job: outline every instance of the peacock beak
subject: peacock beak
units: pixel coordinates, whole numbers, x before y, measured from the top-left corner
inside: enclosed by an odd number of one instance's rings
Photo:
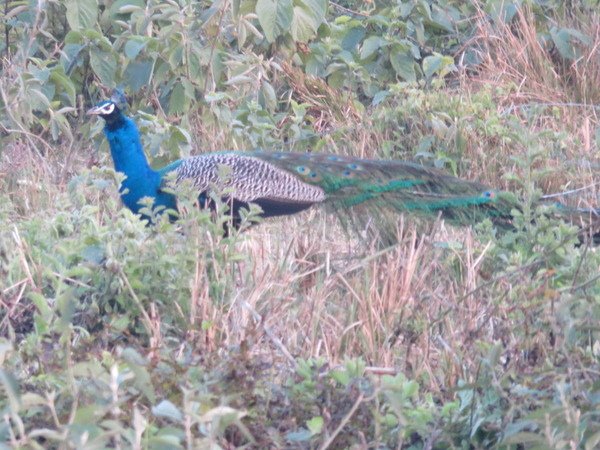
[[[86,112],[86,115],[100,115],[101,113],[101,108],[98,106],[94,106]]]

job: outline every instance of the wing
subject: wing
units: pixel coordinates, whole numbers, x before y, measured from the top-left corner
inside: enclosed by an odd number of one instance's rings
[[[230,191],[229,197],[243,206],[249,203],[257,203],[263,210],[263,216],[267,217],[280,215],[293,214],[325,200],[326,196],[322,188],[305,182],[298,176],[261,159],[254,157],[250,153],[238,152],[222,152],[196,156],[183,160],[176,168],[176,183],[189,179],[200,194],[205,193],[214,188]]]

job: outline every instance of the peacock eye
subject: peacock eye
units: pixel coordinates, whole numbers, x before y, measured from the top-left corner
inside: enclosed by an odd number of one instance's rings
[[[102,114],[109,115],[114,111],[115,106],[113,103],[109,103],[104,106],[101,108]]]

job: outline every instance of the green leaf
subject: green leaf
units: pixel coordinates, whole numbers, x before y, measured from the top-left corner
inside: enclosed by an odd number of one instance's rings
[[[75,87],[71,79],[65,75],[62,66],[56,66],[50,74],[50,80],[66,94],[70,103],[69,104],[73,107],[76,103],[76,92]]]
[[[129,347],[123,350],[122,355],[123,359],[127,361],[130,369],[134,374],[133,385],[143,393],[152,404],[156,401],[156,395],[154,391],[150,374],[146,368],[147,362],[142,355],[141,355],[134,349]]]
[[[429,79],[437,72],[442,69],[443,59],[441,55],[431,55],[433,56],[428,56],[424,58],[423,63],[423,70],[426,78]]]
[[[132,60],[136,58],[142,49],[146,46],[146,43],[147,42],[133,39],[127,41],[124,47],[124,52],[126,57]]]
[[[415,70],[415,62],[413,57],[409,54],[405,52],[400,52],[392,51],[390,55],[390,61],[397,75],[404,80],[408,82],[416,82],[417,76]]]
[[[330,377],[339,383],[344,386],[348,386],[351,380],[351,376],[350,375],[347,371],[343,370],[332,370],[330,373]]]
[[[106,254],[104,246],[96,244],[92,245],[88,245],[82,250],[80,254],[83,259],[88,262],[93,264],[98,265],[104,260]]]
[[[109,11],[109,16],[113,19],[126,15],[128,10],[130,11],[136,7],[141,10],[146,6],[144,0],[118,0],[111,4]]]
[[[575,52],[573,47],[570,41],[570,37],[565,29],[556,29],[554,26],[550,31],[551,38],[559,53],[561,57],[571,60],[575,58]]]
[[[63,114],[59,114],[50,110],[50,127],[52,136],[55,141],[57,141],[62,132],[70,139],[72,139],[72,135],[71,130],[69,123],[67,119]]]
[[[49,109],[50,105],[49,99],[39,90],[34,88],[27,88],[27,101],[29,105],[33,110],[41,112],[45,112]]]
[[[102,83],[107,86],[114,87],[115,83],[114,79],[117,66],[116,57],[111,53],[105,52],[96,48],[92,48],[90,51],[90,64],[94,73],[97,75]]]
[[[341,42],[341,46],[343,50],[349,51],[353,51],[358,44],[363,38],[366,32],[365,28],[361,26],[357,26],[352,28],[348,30]]]
[[[287,441],[289,441],[293,443],[296,442],[303,442],[308,441],[312,437],[312,433],[308,430],[301,428],[298,431],[290,432],[285,435]]]
[[[441,30],[446,31],[450,33],[454,32],[454,24],[453,19],[451,15],[448,10],[440,8],[440,7],[434,4],[432,7],[432,11],[431,24],[433,29],[437,28]]]
[[[517,12],[519,8],[518,4],[515,2],[506,2],[502,0],[500,1],[495,1],[489,2],[487,9],[489,10],[489,13],[493,21],[497,23],[502,23],[509,24],[513,19]]]
[[[233,17],[237,20],[239,17],[239,15],[241,0],[233,0],[232,3],[232,13]]]
[[[75,293],[75,288],[69,287],[64,290],[61,294],[56,297],[56,306],[60,316],[59,327],[63,327],[68,328],[68,325],[71,323],[76,310]]]
[[[591,450],[600,446],[600,432],[596,432],[588,438],[586,443],[585,446],[585,450]]]
[[[98,5],[97,0],[67,0],[65,5],[66,7],[66,17],[71,29],[77,31],[82,29],[91,28],[96,23],[98,15]]]
[[[429,20],[431,20],[431,6],[429,0],[420,0],[419,2],[418,0],[416,7],[417,9],[423,17]]]
[[[69,31],[65,37],[63,42],[67,45],[77,45],[83,47],[84,45],[85,40],[84,38],[84,34],[78,31]]]
[[[53,315],[52,309],[48,306],[48,302],[44,296],[38,293],[34,292],[29,292],[29,298],[32,302],[37,308],[39,313],[45,321],[50,321]]]
[[[169,98],[169,114],[179,114],[183,113],[187,110],[188,100],[185,94],[185,89],[181,83],[177,83],[174,87]]]
[[[10,410],[14,413],[18,412],[21,406],[21,397],[19,385],[18,381],[13,375],[13,374],[4,370],[0,369],[0,386],[2,386],[2,390],[8,400]]]
[[[376,106],[380,103],[385,100],[390,93],[388,90],[381,90],[374,95],[372,101],[372,106]]]
[[[144,60],[135,61],[128,64],[124,74],[124,78],[127,84],[133,92],[138,92],[143,87],[149,84],[152,76],[154,65],[154,60],[150,59],[142,59]]]
[[[256,12],[260,24],[264,32],[266,37],[269,42],[274,42],[276,38],[284,34],[284,32],[288,31],[292,23],[294,11],[292,0],[258,0],[256,6]]]
[[[276,110],[277,104],[277,99],[275,91],[272,85],[263,79],[260,93],[264,102],[264,106],[267,110],[272,111]]]
[[[19,383],[17,379],[13,375],[13,374],[2,369],[0,369],[0,385],[3,389],[2,390],[6,396],[5,398],[8,399],[9,411],[15,414],[21,409],[21,393],[19,387]]]
[[[181,412],[174,404],[167,400],[163,400],[157,405],[152,408],[152,413],[157,417],[161,417],[168,418],[175,421],[179,422],[183,420],[183,415]]]
[[[306,422],[307,427],[310,431],[312,435],[316,435],[321,433],[323,428],[324,422],[324,420],[322,416],[316,416]]]
[[[13,346],[11,342],[4,338],[0,338],[0,364],[3,364],[6,360],[7,358],[14,350]]]
[[[148,444],[148,448],[157,449],[176,449],[183,448],[181,445],[182,437],[177,435],[173,433],[173,430],[169,429],[169,433],[170,432],[174,434],[166,434],[162,429],[161,432],[162,434],[148,438],[147,442]]]
[[[325,17],[327,0],[294,0],[293,17],[291,28],[291,35],[295,41],[306,42],[314,37],[319,27],[323,22]]]
[[[378,50],[383,45],[385,41],[381,38],[377,36],[371,36],[366,39],[363,43],[360,54],[360,58],[364,60],[368,58]]]
[[[172,70],[178,70],[184,63],[184,50],[182,46],[176,46],[170,51],[168,59],[169,64]]]
[[[544,444],[547,444],[543,436],[543,435],[531,432],[521,432],[511,436],[511,437],[503,440],[501,444],[518,444],[525,445],[529,448],[544,448]],[[472,430],[476,430],[474,426]]]
[[[579,41],[579,43],[586,46],[590,45],[591,41],[589,37],[576,30],[567,28],[560,28],[552,27],[550,30],[550,34],[553,42],[561,56],[565,59],[573,60],[579,57],[579,53],[578,49],[574,44],[574,40]]]

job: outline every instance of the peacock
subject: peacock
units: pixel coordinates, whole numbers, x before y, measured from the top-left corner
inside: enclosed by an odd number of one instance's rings
[[[257,151],[223,151],[203,154],[179,160],[157,170],[151,168],[144,153],[137,126],[125,113],[120,100],[112,99],[102,101],[89,110],[86,114],[100,116],[105,122],[104,132],[109,144],[115,170],[126,176],[120,188],[120,195],[125,206],[137,214],[142,208],[140,201],[145,197],[152,198],[156,211],[177,210],[176,194],[169,186],[169,180],[173,180],[176,185],[187,179],[197,191],[200,206],[214,207],[210,200],[211,187],[226,184],[232,224],[236,228],[241,222],[241,209],[252,203],[259,206],[264,218],[294,214],[317,205],[323,205],[339,214],[345,224],[364,226],[369,222],[376,228],[390,223],[390,216],[403,212],[431,218],[440,217],[457,226],[472,225],[488,217],[498,229],[512,228],[512,210],[520,206],[512,194],[491,189],[477,182],[464,180],[418,164],[404,161],[361,159],[329,154]],[[224,166],[228,173],[227,180],[222,179]]]

